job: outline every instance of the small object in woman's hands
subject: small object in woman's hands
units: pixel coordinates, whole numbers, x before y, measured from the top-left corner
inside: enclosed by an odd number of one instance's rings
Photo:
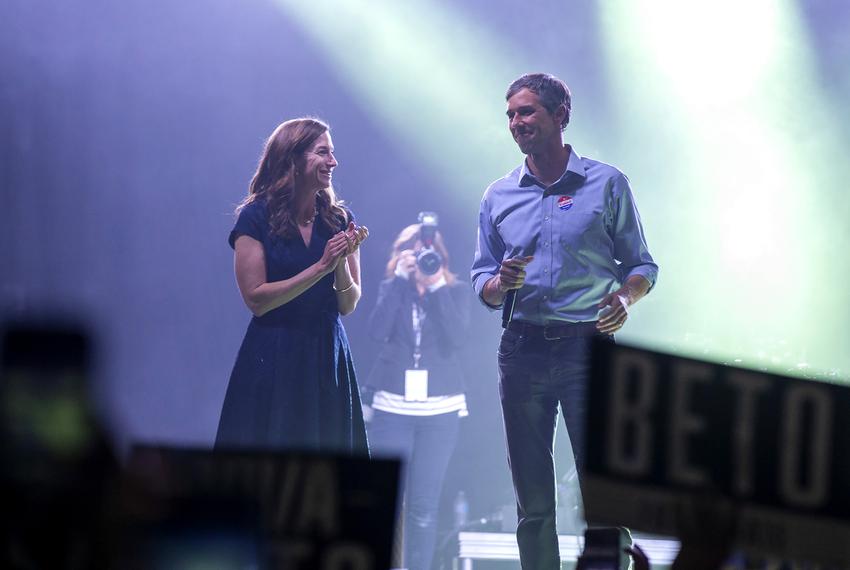
[[[368,228],[365,226],[356,226],[354,222],[350,222],[348,227],[342,232],[348,244],[348,255],[354,253],[368,236]]]

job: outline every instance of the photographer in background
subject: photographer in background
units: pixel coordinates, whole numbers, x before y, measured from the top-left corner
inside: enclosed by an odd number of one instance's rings
[[[439,498],[447,466],[457,440],[460,418],[468,414],[458,351],[468,334],[470,301],[469,286],[458,281],[448,268],[449,256],[437,227],[437,215],[424,211],[419,217],[419,223],[404,228],[395,240],[387,268],[387,278],[381,283],[377,303],[370,317],[370,334],[383,345],[364,387],[364,401],[368,436],[373,456],[394,456],[403,459],[403,480],[404,503],[403,514],[404,566],[412,570],[429,570],[434,553]]]

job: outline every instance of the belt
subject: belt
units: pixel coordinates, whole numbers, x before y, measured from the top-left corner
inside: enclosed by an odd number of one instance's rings
[[[597,321],[574,322],[576,323],[564,322],[560,322],[543,326],[522,321],[512,320],[507,324],[506,329],[531,337],[538,337],[547,340],[555,340],[567,338],[574,338],[589,337],[599,335],[604,336],[596,327]]]

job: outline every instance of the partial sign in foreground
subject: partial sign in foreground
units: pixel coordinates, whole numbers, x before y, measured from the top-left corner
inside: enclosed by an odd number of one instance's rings
[[[734,533],[733,545],[746,551],[793,560],[808,560],[832,566],[850,567],[850,388],[729,367],[601,342],[595,347],[589,393],[586,475],[583,485],[587,520],[593,523],[621,525],[648,532],[690,538],[726,532]]]
[[[155,569],[200,567],[305,570],[383,570],[389,567],[396,503],[399,465],[397,461],[294,452],[211,451],[139,446],[130,461],[130,472],[139,485],[133,503],[139,505],[127,516],[135,527],[134,556],[140,567]]]

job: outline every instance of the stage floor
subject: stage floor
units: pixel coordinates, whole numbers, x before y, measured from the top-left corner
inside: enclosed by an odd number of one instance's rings
[[[481,560],[519,561],[519,555],[515,534],[498,532],[459,532],[458,537],[459,549],[458,553],[459,569],[464,570],[473,570],[474,561]],[[679,542],[675,540],[632,533],[633,542],[639,545],[647,555],[654,569],[662,569],[670,566],[679,550]],[[559,535],[559,544],[562,563],[574,563],[581,551],[583,538],[573,535]]]

